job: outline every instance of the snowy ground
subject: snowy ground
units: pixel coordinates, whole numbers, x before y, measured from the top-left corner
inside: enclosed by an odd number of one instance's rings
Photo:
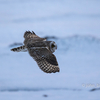
[[[82,1],[78,0],[69,0],[71,1],[63,0],[27,0],[29,1],[21,0],[0,0],[0,58],[0,100],[34,100],[32,99],[41,100],[45,100],[43,99],[52,100],[50,99],[57,100],[67,100],[65,99],[72,100],[100,100],[100,82],[99,78],[100,78],[100,0],[86,0]],[[50,74],[43,73],[39,68],[34,60],[30,57],[28,53],[14,53],[9,50],[14,47],[20,45],[12,45],[15,43],[23,43],[23,35],[26,30],[35,31],[36,34],[42,37],[48,36],[50,40],[52,40],[56,42],[58,46],[57,50],[54,54],[56,55],[59,65],[60,69],[60,73]],[[50,36],[54,36],[56,38],[50,38]]]

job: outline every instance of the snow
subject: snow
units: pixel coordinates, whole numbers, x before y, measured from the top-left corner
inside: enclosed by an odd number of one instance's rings
[[[86,93],[84,90],[84,94],[82,91],[72,91],[68,90],[70,91],[67,91],[63,90],[65,91],[60,90],[56,91],[48,90],[50,91],[46,91],[32,92],[4,92],[0,93],[2,96],[2,98],[0,95],[0,99],[3,100],[10,100],[8,99],[13,100],[34,100],[32,99],[41,100],[39,99],[43,100],[47,99],[48,100],[53,100],[51,99],[60,100],[67,99],[72,100],[76,99],[85,100],[85,99],[90,100],[100,100],[95,98],[99,98],[100,98],[99,91],[96,91],[95,95],[94,92],[90,92],[86,91]],[[44,95],[47,95],[47,97],[44,97]],[[97,96],[98,94],[98,97]]]
[[[52,99],[57,100],[64,100],[66,99],[73,100],[77,99],[82,100],[100,100],[100,79],[99,81],[100,75],[100,27],[99,29],[100,23],[100,0],[86,0],[82,1],[78,0],[69,0],[71,1],[63,0],[27,0],[29,1],[21,0],[0,0],[0,58],[0,100],[34,100],[32,99],[41,100],[47,99],[50,100]],[[23,39],[24,41],[23,35],[26,30],[34,31],[38,36],[43,37],[47,37],[48,35],[48,40],[52,40],[56,42],[58,48],[55,52],[60,68],[60,72],[58,73],[47,74],[40,70],[35,61],[31,58],[27,52],[22,52],[18,53],[9,51],[11,48],[22,45]],[[49,38],[51,37],[56,37],[54,38]]]

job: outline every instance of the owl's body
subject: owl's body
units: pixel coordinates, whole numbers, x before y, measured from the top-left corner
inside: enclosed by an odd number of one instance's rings
[[[55,42],[51,41],[46,41],[46,40],[45,38],[41,38],[36,35],[32,30],[32,32],[28,31],[26,31],[24,35],[25,41],[24,39],[24,44],[23,46],[11,49],[12,51],[19,52],[21,51],[24,52],[28,51],[30,55],[37,63],[41,70],[42,70],[47,73],[52,73],[59,72],[59,69],[57,61],[55,55],[53,53],[57,48],[57,44],[56,46]]]

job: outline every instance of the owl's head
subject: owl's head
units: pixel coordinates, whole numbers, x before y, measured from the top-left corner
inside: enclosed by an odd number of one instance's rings
[[[50,50],[52,53],[56,51],[55,50],[57,49],[57,46],[55,42],[53,41],[51,41],[50,44]]]

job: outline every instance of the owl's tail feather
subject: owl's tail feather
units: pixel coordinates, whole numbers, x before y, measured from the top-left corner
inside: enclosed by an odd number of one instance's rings
[[[11,49],[11,51],[18,52],[26,52],[27,50],[28,49],[24,46],[22,46],[15,48]]]

